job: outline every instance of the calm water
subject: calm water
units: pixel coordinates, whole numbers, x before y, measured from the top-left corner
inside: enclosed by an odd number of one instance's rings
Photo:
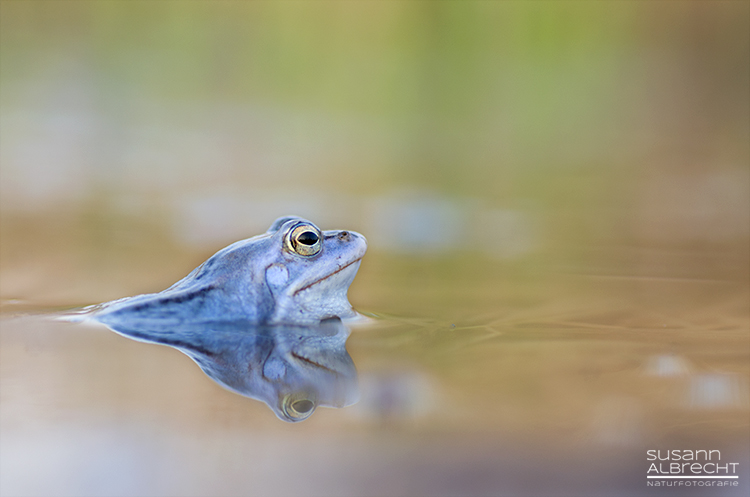
[[[750,84],[748,2],[118,2],[0,1],[0,495],[162,496],[679,495],[747,495],[750,482]],[[348,296],[371,321],[339,332],[324,363],[347,379],[345,396],[332,387],[329,404],[349,407],[317,409],[307,421],[285,424],[265,403],[225,390],[175,348],[132,340],[108,330],[51,319],[69,309],[167,288],[228,243],[263,232],[279,215],[301,215],[325,229],[350,229],[366,235],[370,247]],[[649,450],[718,450],[723,464],[737,464],[738,487],[648,487]],[[271,333],[264,346],[285,344]]]
[[[226,391],[206,377],[190,359],[172,348],[129,340],[103,328],[56,321],[27,302],[6,302],[1,331],[2,347],[2,494],[6,495],[292,495],[302,491],[308,495],[594,495],[673,494],[675,489],[647,487],[647,450],[719,450],[722,462],[738,462],[739,487],[694,489],[695,495],[744,495],[750,474],[748,289],[743,245],[711,251],[610,247],[569,271],[523,270],[479,254],[428,259],[368,254],[349,295],[356,307],[374,315],[370,323],[354,326],[346,346],[359,374],[360,402],[341,409],[320,408],[304,423],[282,423],[263,403]]]

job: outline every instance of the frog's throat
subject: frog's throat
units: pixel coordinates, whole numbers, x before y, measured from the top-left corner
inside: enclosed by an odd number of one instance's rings
[[[325,276],[322,277],[294,291],[293,296],[295,296],[299,293],[310,288],[315,285],[319,283],[344,270],[354,264],[362,260],[363,256],[350,262]]]

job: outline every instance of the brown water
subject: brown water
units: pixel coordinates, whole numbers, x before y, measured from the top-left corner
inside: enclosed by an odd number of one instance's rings
[[[305,495],[309,496],[520,495],[747,495],[750,482],[750,285],[750,5],[746,2],[120,2],[0,1],[0,493],[3,497],[51,495],[88,496]],[[275,218],[291,214],[307,217],[324,229],[352,229],[366,235],[370,247],[349,294],[354,306],[374,319],[353,329],[346,346],[359,372],[361,401],[344,409],[319,409],[306,421],[292,425],[281,421],[263,404],[220,388],[185,355],[171,348],[132,341],[109,331],[49,319],[59,311],[166,288],[226,244],[263,232]],[[720,464],[736,464],[737,486],[648,486],[649,450],[720,450]]]
[[[191,360],[171,348],[130,341],[105,329],[55,321],[31,303],[5,302],[1,331],[2,455],[2,495],[293,495],[302,491],[308,495],[616,495],[651,494],[744,495],[748,479],[750,349],[746,244],[689,250],[637,247],[602,247],[582,258],[577,267],[556,271],[543,261],[529,267],[472,254],[425,258],[369,253],[349,294],[358,309],[377,315],[371,323],[355,327],[346,345],[360,373],[361,401],[345,409],[319,409],[309,420],[292,426],[279,421],[262,403],[228,392],[209,380]],[[685,489],[647,487],[647,450],[720,450],[721,462],[738,462],[739,487]]]

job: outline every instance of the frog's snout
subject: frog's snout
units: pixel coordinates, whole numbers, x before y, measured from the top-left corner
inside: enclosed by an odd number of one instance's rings
[[[345,242],[356,240],[362,241],[366,247],[367,245],[367,241],[365,237],[361,234],[357,232],[351,231],[342,231],[339,235],[339,239]]]

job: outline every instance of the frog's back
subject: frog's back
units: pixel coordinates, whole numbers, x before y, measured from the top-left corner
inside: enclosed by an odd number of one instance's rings
[[[253,273],[253,265],[259,263],[257,255],[262,253],[262,239],[257,237],[237,242],[219,251],[181,280],[162,292],[135,296],[104,304],[92,317],[111,327],[123,326],[145,328],[160,326],[178,325],[187,321],[198,322],[208,322],[228,320],[244,320],[249,322],[262,323],[273,311],[273,297],[266,286]]]

